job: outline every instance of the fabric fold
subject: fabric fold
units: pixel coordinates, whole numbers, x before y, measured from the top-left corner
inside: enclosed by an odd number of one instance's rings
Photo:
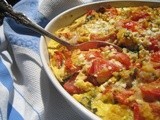
[[[5,18],[3,26],[4,26],[4,32],[6,37],[5,42],[0,38],[1,44],[0,66],[4,66],[0,68],[0,95],[5,97],[2,98],[4,99],[0,99],[0,119],[5,120],[76,120],[82,120],[82,117],[71,108],[70,106],[58,92],[52,84],[44,70],[41,61],[39,54],[39,47],[40,35],[33,31],[21,25],[16,23],[13,19],[9,18]],[[74,6],[86,3],[92,1],[90,0],[85,1],[81,0],[36,0],[22,0],[13,7],[15,11],[24,13],[29,18],[36,23],[43,27],[45,27],[49,20],[61,12]],[[4,70],[6,71],[5,75],[7,75],[8,79],[6,79],[1,74]],[[11,84],[7,84],[8,86],[4,85],[2,81],[11,82]],[[7,88],[12,88],[10,90]],[[9,61],[11,57],[11,61]]]

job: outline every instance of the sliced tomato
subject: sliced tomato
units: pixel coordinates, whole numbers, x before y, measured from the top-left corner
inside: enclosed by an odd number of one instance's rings
[[[54,58],[58,67],[61,67],[62,66],[64,57],[62,52],[60,51],[56,51],[54,54]]]
[[[112,8],[106,9],[106,13],[107,11],[111,17],[118,15],[118,12],[116,8],[114,7],[110,7]]]
[[[105,71],[105,69],[98,72],[97,75],[97,82],[101,84],[108,80],[112,75],[112,73],[116,71],[117,70],[112,70],[116,68],[113,68],[116,66],[111,66],[112,67],[111,70],[106,69]],[[109,68],[110,66],[110,65],[108,66]]]
[[[112,73],[119,70],[120,68],[120,66],[118,66],[111,62],[111,61],[98,58],[96,59],[92,62],[92,63],[91,67],[87,70],[89,71],[87,71],[89,75],[94,76],[97,78],[97,82],[100,83],[106,82],[104,81],[108,79],[112,76]]]
[[[141,61],[137,61],[133,63],[132,62],[132,67],[133,65],[136,69],[137,68],[141,69],[142,67],[142,62]]]
[[[105,65],[106,64],[106,60],[98,58],[96,59],[92,62],[92,64],[90,68],[89,67],[88,73],[91,75],[98,73]]]
[[[129,90],[125,90],[125,91],[116,92],[115,91],[113,95],[115,100],[116,101],[121,104],[125,105],[129,105],[130,102],[128,100],[129,97],[134,94],[134,91]]]
[[[70,52],[67,48],[67,50],[63,50],[62,52],[65,57],[66,58],[70,58],[72,53],[71,54],[71,50]]]
[[[151,54],[151,61],[156,62],[158,62],[159,64],[160,60],[160,51],[157,51]]]
[[[105,90],[103,92],[104,96],[106,93],[112,93],[111,89],[112,91],[112,86],[106,86]]]
[[[116,101],[121,104],[129,106],[129,109],[130,107],[133,111],[134,116],[134,120],[145,120],[145,119],[142,114],[140,110],[140,106],[137,104],[139,103],[137,103],[133,100],[134,101],[129,101],[128,98],[134,94],[134,91],[130,90],[125,90],[123,91],[116,92],[113,94],[115,101]]]
[[[65,67],[68,71],[69,70],[73,69],[74,66],[73,66],[71,58],[67,58],[69,59],[66,59],[65,63]]]
[[[150,43],[151,43],[148,47],[149,50],[157,51],[160,50],[160,45],[159,47],[158,39],[154,38],[150,38]]]
[[[141,11],[135,11],[137,12],[133,12],[131,15],[131,20],[136,21],[141,20],[139,19],[144,19],[149,16],[150,16],[147,12]]]
[[[79,67],[74,65],[71,59],[72,58],[69,58],[65,60],[65,68],[67,72],[72,74],[76,72],[81,68]]]
[[[126,69],[130,69],[129,68],[131,64],[131,61],[128,55],[124,53],[116,52],[118,53],[114,53],[116,54],[114,55],[110,58],[117,60],[118,61],[125,66]]]
[[[99,52],[101,51],[87,51],[85,54],[85,56],[86,60],[90,61],[97,58],[102,58],[103,57],[101,53]]]
[[[155,102],[149,104],[152,109],[153,114],[160,119],[160,104]],[[158,119],[157,118],[157,120],[158,120]]]
[[[140,107],[137,103],[133,103],[133,110],[134,116],[134,120],[145,120],[145,119],[140,111]]]
[[[78,94],[83,92],[84,91],[74,85],[75,81],[76,78],[78,74],[74,74],[70,79],[65,82],[63,86],[66,91],[71,94]]]
[[[97,40],[102,41],[103,41],[107,40],[107,36],[101,36],[98,34],[91,34],[90,36],[90,40],[93,41]]]
[[[160,62],[152,62],[150,63],[154,66],[152,67],[157,70],[160,69]]]
[[[107,80],[112,76],[113,72],[119,71],[120,70],[120,66],[118,66],[114,64],[111,62],[106,62],[105,66],[106,64],[106,68],[102,68],[97,74],[97,80],[99,83],[103,83]]]
[[[134,32],[138,30],[136,30],[137,22],[133,21],[127,21],[129,22],[125,22],[123,26],[125,28]]]
[[[157,81],[150,83],[145,84],[141,86],[140,87],[142,94],[144,100],[150,102],[151,102],[155,101],[160,100],[160,80],[157,80]]]
[[[112,32],[114,33],[110,33],[109,35],[105,36],[101,36],[98,34],[91,34],[90,37],[91,42],[92,41],[97,41],[95,40],[102,41],[106,41],[111,40],[112,41],[116,40],[117,37],[116,32]]]

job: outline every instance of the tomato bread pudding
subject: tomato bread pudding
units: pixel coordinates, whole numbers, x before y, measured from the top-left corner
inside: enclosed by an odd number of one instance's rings
[[[160,120],[160,8],[153,8],[146,6],[117,8],[110,6],[105,7],[101,7],[97,10],[90,10],[84,15],[75,20],[72,24],[56,31],[56,35],[72,44],[78,44],[89,41],[106,41],[115,44],[122,48],[122,51],[121,51],[110,45],[96,48],[92,48],[92,46],[87,46],[89,50],[81,50],[79,49],[69,50],[65,47],[51,40],[48,45],[49,56],[50,60],[50,66],[53,72],[66,91],[71,95],[79,102],[92,112],[104,120]]]

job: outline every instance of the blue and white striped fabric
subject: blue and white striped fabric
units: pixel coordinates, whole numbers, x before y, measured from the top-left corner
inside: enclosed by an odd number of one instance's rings
[[[5,18],[3,26],[0,27],[0,120],[82,120],[81,116],[74,112],[68,104],[63,98],[57,91],[51,83],[49,79],[43,69],[39,54],[39,41],[40,35],[34,32],[23,26],[18,24],[13,20],[9,18]],[[87,2],[91,2],[93,0],[32,0],[22,0],[14,6],[14,10],[22,12],[32,20],[37,23],[43,27],[48,23],[51,18],[50,16],[54,17],[56,15],[64,10],[79,4],[82,4]],[[55,10],[54,14],[51,10]]]

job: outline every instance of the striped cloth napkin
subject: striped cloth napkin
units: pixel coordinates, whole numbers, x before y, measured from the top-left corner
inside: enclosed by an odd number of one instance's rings
[[[52,84],[46,74],[43,68],[39,54],[39,45],[40,35],[17,23],[13,20],[9,18],[5,18],[3,24],[0,28],[0,120],[82,120],[81,115],[77,114],[68,104],[64,99],[57,91]],[[55,16],[61,12],[71,7],[93,1],[94,0],[22,0],[14,6],[14,10],[22,12],[32,20],[37,23],[43,27]]]

